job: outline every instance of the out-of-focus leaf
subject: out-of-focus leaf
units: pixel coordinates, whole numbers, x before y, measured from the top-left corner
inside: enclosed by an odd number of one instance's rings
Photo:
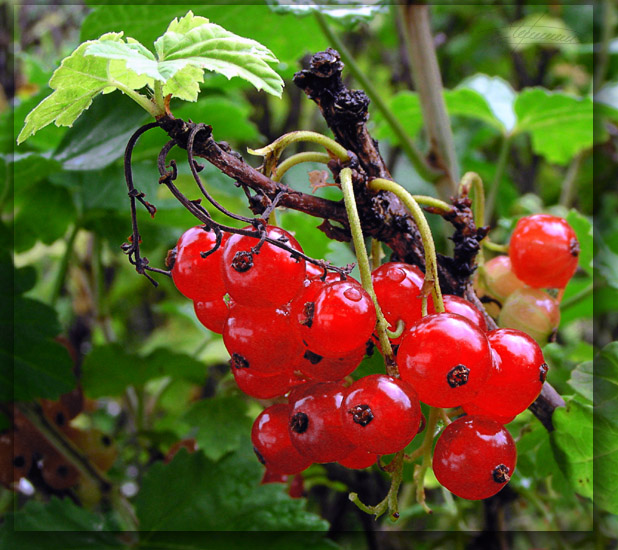
[[[107,94],[96,98],[86,114],[80,118],[66,134],[54,154],[55,159],[62,162],[64,170],[98,170],[108,165],[122,156],[129,138],[137,128],[147,121],[148,116],[143,110],[136,107],[135,103],[125,96],[111,95]]]
[[[229,454],[217,462],[210,461],[201,451],[189,454],[183,448],[169,464],[156,463],[144,475],[141,489],[136,500],[136,510],[142,532],[142,540],[147,541],[155,537],[162,531],[217,531],[226,530],[255,531],[293,531],[297,530],[312,531],[326,530],[327,522],[307,510],[304,499],[291,499],[278,484],[259,485],[263,468],[252,454],[250,441],[246,440],[237,452]],[[228,429],[223,425],[220,430]]]
[[[51,174],[61,169],[61,165],[58,160],[35,152],[29,152],[25,153],[16,153],[12,158],[7,156],[6,159],[8,165],[8,169],[12,171],[13,182],[16,188],[25,188],[33,184],[45,179]]]
[[[571,377],[568,383],[579,394],[587,400],[592,402],[593,398],[593,361],[587,361],[577,366],[571,373]]]
[[[245,436],[250,432],[252,423],[247,414],[247,403],[238,397],[215,397],[210,399],[204,399],[192,405],[187,411],[182,420],[199,430],[195,436],[199,447],[210,460],[216,461],[229,452],[237,450],[244,441]]]
[[[593,107],[591,98],[576,98],[560,92],[550,92],[541,88],[529,88],[521,92],[515,100],[514,108],[517,116],[517,123],[514,133],[530,133],[532,141],[532,147],[535,152],[543,156],[550,162],[558,164],[566,164],[579,152],[592,146],[593,140]]]
[[[393,96],[389,102],[389,106],[392,111],[396,113],[399,121],[411,137],[415,137],[421,129],[423,125],[423,121],[418,94],[407,91],[402,91]],[[379,112],[374,111],[375,122],[377,126],[375,132],[376,139],[389,139],[393,145],[400,143],[398,139],[390,127]]]
[[[330,0],[323,2],[316,3],[311,0],[304,0],[300,2],[288,3],[278,0],[267,0],[267,3],[275,13],[285,14],[290,13],[299,17],[303,17],[318,12],[325,15],[350,29],[363,22],[370,22],[378,13],[385,13],[388,6],[381,2],[369,5],[358,2],[354,0],[350,1]]]
[[[550,16],[544,13],[535,13],[527,16],[520,20],[513,23],[504,29],[503,33],[511,48],[517,51],[536,46],[551,48],[575,48],[579,42],[577,36],[562,19]]]
[[[595,472],[594,497],[595,505],[614,514],[618,514],[618,503],[616,499],[615,488],[618,483],[618,342],[613,342],[606,346],[597,357],[594,364],[594,438]]]
[[[551,434],[554,447],[556,461],[576,492],[583,496],[592,498],[593,490],[593,407],[574,398],[567,402],[566,407],[558,407],[554,412],[552,418],[555,429]]]

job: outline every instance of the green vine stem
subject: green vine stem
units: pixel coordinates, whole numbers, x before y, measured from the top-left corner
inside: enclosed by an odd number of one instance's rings
[[[508,136],[503,136],[496,168],[495,174],[490,187],[485,206],[485,212],[484,223],[489,224],[491,221],[495,208],[499,187],[505,170],[511,143],[511,137],[507,135]]]
[[[438,210],[443,213],[447,213],[453,210],[453,207],[444,201],[430,196],[420,195],[412,195],[418,204],[432,208]]]
[[[384,255],[380,241],[377,239],[372,238],[371,243],[371,253],[372,269],[375,270],[381,265],[381,261]]]
[[[332,45],[339,53],[341,58],[367,94],[370,99],[382,115],[397,137],[402,149],[421,178],[430,182],[435,182],[443,176],[443,172],[431,167],[425,160],[423,155],[416,147],[413,141],[400,121],[383,99],[373,83],[364,73],[357,64],[352,56],[337,34],[332,30],[323,14],[316,10],[315,17],[322,31]]]
[[[473,193],[473,207],[474,221],[476,226],[479,227],[483,226],[485,222],[485,194],[482,180],[478,174],[474,172],[466,172],[461,179],[458,191],[459,195],[469,195],[471,190]]]
[[[54,281],[50,298],[50,304],[53,308],[56,305],[64,286],[70,260],[73,254],[74,243],[80,228],[80,224],[76,223],[71,230],[67,240],[65,250],[60,262]]]
[[[277,165],[273,175],[271,179],[276,182],[279,182],[285,173],[292,167],[304,162],[316,162],[326,164],[331,160],[331,156],[327,153],[315,152],[310,151],[308,152],[302,152],[291,156]]]
[[[423,442],[421,446],[423,450],[423,459],[421,464],[415,466],[414,475],[414,481],[416,485],[416,498],[418,503],[421,504],[427,513],[432,513],[431,509],[427,505],[425,501],[424,481],[426,472],[431,466],[431,456],[435,429],[438,421],[442,415],[441,409],[432,407],[431,406],[425,430],[425,434]]]
[[[398,504],[398,492],[403,479],[403,464],[404,450],[397,453],[392,461],[386,468],[391,474],[391,485],[388,493],[384,499],[376,505],[372,506],[364,504],[360,499],[357,493],[353,492],[349,494],[349,499],[360,509],[366,513],[373,515],[377,518],[383,514],[388,510],[391,518],[396,521],[399,517]]]
[[[489,250],[503,254],[508,254],[509,249],[508,245],[503,245],[495,243],[486,238],[482,241],[482,245]]]
[[[341,161],[346,162],[350,160],[347,150],[336,141],[320,133],[311,131],[300,130],[288,133],[278,138],[270,144],[259,149],[247,149],[250,154],[258,156],[262,156],[265,158],[263,170],[265,174],[269,174],[273,172],[278,162],[279,157],[285,148],[297,142],[311,142],[321,145]]]
[[[369,182],[369,188],[377,191],[382,190],[392,192],[401,200],[411,213],[419,229],[425,253],[425,276],[424,291],[430,288],[433,299],[436,313],[442,313],[445,311],[438,276],[436,251],[430,227],[422,210],[412,195],[400,185],[392,181],[380,178],[376,178]]]
[[[340,171],[340,181],[356,254],[361,277],[361,284],[371,297],[375,307],[377,316],[377,331],[380,344],[385,360],[387,372],[390,376],[398,377],[398,371],[389,339],[386,331],[389,325],[380,308],[373,286],[371,276],[371,267],[366,249],[352,184],[352,169],[345,168]]]

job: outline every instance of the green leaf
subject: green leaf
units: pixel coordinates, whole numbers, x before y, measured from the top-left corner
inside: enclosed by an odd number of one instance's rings
[[[199,446],[210,460],[216,461],[229,452],[237,450],[243,441],[246,434],[250,432],[252,424],[251,420],[247,415],[247,407],[246,402],[237,397],[213,397],[215,398],[202,400],[192,405],[183,417],[182,420],[197,428],[198,432],[195,436]],[[226,426],[226,430],[221,430],[221,426]]]
[[[148,79],[127,68],[125,60],[119,59],[107,59],[88,55],[87,50],[91,47],[98,45],[102,47],[117,44],[124,44],[119,33],[107,33],[97,40],[83,43],[68,57],[63,60],[60,67],[55,71],[49,83],[54,92],[40,103],[26,117],[24,126],[17,139],[18,145],[42,128],[53,122],[58,126],[71,126],[84,110],[89,108],[95,96],[101,93],[108,93],[118,88],[142,99],[142,107],[150,102],[144,97],[132,92],[143,87],[148,83]]]
[[[593,140],[593,104],[590,98],[577,98],[560,92],[550,92],[541,88],[530,88],[521,92],[515,101],[514,107],[517,117],[517,124],[513,133],[529,132],[532,140],[532,147],[535,152],[545,157],[550,162],[558,164],[566,164],[579,152],[592,146]]]
[[[380,3],[369,5],[352,0],[352,1],[331,0],[315,3],[311,0],[307,0],[302,2],[292,3],[283,2],[280,0],[267,0],[267,3],[275,13],[285,14],[290,13],[299,17],[303,17],[318,12],[343,25],[348,29],[351,29],[363,22],[367,23],[373,20],[378,14],[388,12],[387,6]]]
[[[552,418],[555,429],[551,434],[554,448],[554,455],[558,464],[576,492],[583,496],[592,498],[593,492],[593,422],[592,407],[574,398],[567,402],[566,407],[558,407],[554,412]]]
[[[579,42],[576,35],[561,18],[549,16],[543,13],[535,13],[529,15],[505,28],[503,32],[510,48],[516,51],[520,51],[535,46],[540,46],[550,48],[575,48]]]
[[[594,365],[595,384],[594,401],[594,438],[595,472],[594,499],[595,505],[614,514],[618,514],[618,501],[615,494],[615,488],[618,484],[618,342],[612,342],[605,347],[596,358]]]
[[[72,390],[75,385],[75,380],[72,370],[72,362],[66,349],[53,339],[62,331],[54,310],[41,302],[21,297],[16,297],[13,304],[13,312],[8,311],[8,300],[3,300],[4,305],[1,310],[0,329],[2,336],[0,340],[0,401],[10,401],[12,397],[19,401],[26,401],[38,398],[56,399],[62,394]]]
[[[423,125],[423,121],[418,94],[408,91],[402,91],[393,96],[389,102],[390,109],[397,114],[398,119],[411,137],[415,137],[421,129]],[[394,145],[398,143],[398,139],[390,127],[383,118],[379,112],[373,112],[377,126],[375,133],[376,139],[389,139]]]
[[[12,176],[16,185],[23,188],[42,180],[61,169],[61,165],[58,160],[35,152],[27,152],[25,153],[16,153],[11,156],[7,155],[5,158],[9,167],[13,171]]]
[[[82,371],[82,386],[85,394],[92,398],[107,397],[121,395],[128,386],[141,386],[149,380],[166,376],[171,376],[175,378],[185,378],[199,382],[203,380],[205,373],[205,367],[198,361],[185,354],[177,353],[164,348],[155,350],[146,356],[142,356],[127,352],[118,344],[111,344],[95,347],[85,358]]]
[[[328,526],[324,520],[306,510],[306,502],[302,499],[291,499],[280,484],[259,485],[263,469],[253,454],[250,442],[246,439],[244,444],[238,452],[229,454],[217,462],[210,461],[201,451],[189,454],[183,449],[178,453],[169,465],[158,463],[151,467],[143,477],[142,486],[135,503],[143,541],[148,541],[163,531],[218,531],[222,530],[261,531],[315,531],[326,530]],[[228,422],[220,427],[223,432],[229,426]]]
[[[116,534],[106,531],[111,528],[104,518],[76,505],[68,498],[60,499],[53,496],[47,503],[31,499],[19,511],[9,513],[0,529],[0,550],[56,550],[60,548],[64,550],[108,550],[126,548],[125,544],[116,538]],[[51,537],[48,532],[54,532]]]
[[[128,140],[138,127],[145,123],[148,116],[143,110],[135,108],[135,103],[124,96],[101,95],[95,99],[87,114],[80,118],[76,123],[66,134],[54,153],[54,158],[63,163],[64,170],[98,170],[112,163],[123,155]]]
[[[592,403],[593,397],[593,361],[587,361],[580,364],[571,372],[571,376],[568,384],[580,395]]]
[[[578,266],[582,268],[588,275],[592,276],[593,270],[593,228],[592,223],[589,218],[581,214],[572,208],[567,215],[566,220],[575,232],[580,246]]]

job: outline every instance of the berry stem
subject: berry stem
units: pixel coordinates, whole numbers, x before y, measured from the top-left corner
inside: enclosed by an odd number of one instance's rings
[[[508,254],[509,249],[508,245],[502,245],[492,242],[487,238],[482,241],[482,245],[489,250],[503,254]]]
[[[274,173],[271,178],[274,182],[279,182],[285,173],[294,166],[304,162],[317,162],[327,164],[332,157],[327,153],[308,151],[295,154],[286,159],[277,165]]]
[[[441,200],[434,197],[423,195],[412,195],[418,204],[439,210],[442,213],[447,213],[453,211],[453,206]]]
[[[484,220],[488,223],[491,221],[496,203],[499,188],[506,166],[511,143],[511,137],[508,135],[503,137],[501,145],[494,178],[490,186],[486,204]]]
[[[391,192],[397,196],[410,211],[419,229],[425,253],[425,282],[430,284],[435,309],[437,313],[442,313],[445,311],[438,276],[436,251],[431,231],[424,214],[418,203],[410,193],[400,185],[395,182],[381,178],[376,178],[369,182],[369,188],[377,191],[382,190]]]
[[[474,172],[466,172],[463,176],[460,182],[458,191],[460,195],[469,195],[470,191],[473,190],[473,205],[474,221],[476,226],[480,227],[484,225],[485,213],[485,194],[482,180],[478,174]]]
[[[375,307],[377,316],[377,330],[380,343],[385,358],[387,373],[391,376],[399,377],[391,345],[386,331],[389,325],[381,310],[373,287],[371,275],[371,268],[364,241],[360,219],[356,205],[352,181],[352,169],[345,168],[340,171],[340,181],[356,254],[361,277],[361,284],[371,297]]]
[[[423,449],[423,459],[421,464],[415,466],[414,475],[414,481],[416,485],[416,495],[417,501],[425,510],[428,514],[432,512],[425,502],[425,497],[424,484],[425,474],[431,465],[431,456],[435,429],[438,421],[441,416],[441,409],[432,407],[430,410],[425,430],[425,434],[421,449]]]

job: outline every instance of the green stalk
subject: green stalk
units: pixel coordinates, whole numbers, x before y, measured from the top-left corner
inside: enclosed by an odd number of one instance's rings
[[[414,480],[416,484],[416,492],[417,502],[422,505],[427,513],[431,513],[431,511],[425,502],[424,481],[426,471],[431,467],[431,457],[434,434],[438,419],[441,413],[439,408],[430,407],[429,417],[428,417],[424,439],[421,447],[423,450],[423,459],[421,464],[416,466],[414,473]]]
[[[321,145],[342,161],[345,162],[350,160],[346,149],[334,140],[317,132],[300,130],[288,133],[283,135],[267,146],[255,150],[248,148],[248,152],[253,155],[261,156],[272,158],[276,161],[285,148],[294,143],[301,142],[313,142]]]
[[[468,172],[463,175],[459,185],[459,193],[460,195],[464,194],[469,195],[470,191],[473,190],[473,205],[474,221],[476,226],[479,227],[483,226],[485,222],[485,194],[482,180],[478,174],[474,172]]]
[[[561,311],[563,311],[573,306],[578,304],[589,296],[594,293],[594,286],[592,283],[586,287],[575,294],[562,301],[560,305]]]
[[[136,102],[154,118],[156,118],[165,114],[165,108],[156,104],[146,97],[118,82],[114,81],[112,84],[125,94]]]
[[[397,366],[394,361],[392,348],[386,332],[389,325],[384,316],[379,305],[373,286],[371,276],[371,268],[363,236],[352,184],[352,172],[350,168],[344,168],[340,173],[340,181],[356,254],[361,277],[361,283],[372,299],[377,315],[377,330],[380,343],[385,358],[387,373],[392,376],[398,376]]]
[[[575,156],[569,167],[564,177],[559,204],[567,208],[571,206],[575,194],[576,188],[575,184],[583,156],[583,152],[581,152]]]
[[[445,311],[439,281],[437,266],[437,260],[435,246],[430,228],[422,210],[412,195],[405,189],[395,182],[380,178],[376,178],[369,182],[369,188],[376,190],[383,190],[392,192],[401,200],[411,213],[419,229],[425,253],[425,284],[430,283],[436,313],[442,313]]]
[[[485,207],[485,213],[484,224],[490,224],[493,215],[499,188],[504,172],[508,158],[508,154],[510,149],[511,140],[511,136],[503,136],[498,159],[495,175],[490,187]]]
[[[66,242],[66,246],[65,251],[61,259],[54,281],[50,298],[50,306],[55,307],[62,291],[65,281],[76,237],[80,227],[77,222],[73,227]]]
[[[328,153],[314,152],[302,152],[291,156],[277,165],[275,173],[271,179],[276,182],[279,182],[285,173],[292,167],[304,162],[316,162],[326,164],[332,159]]]
[[[444,201],[430,196],[420,195],[411,195],[417,203],[425,206],[437,209],[445,213],[450,212],[454,208]]]
[[[324,15],[316,10],[315,17],[322,31],[332,45],[339,53],[343,61],[367,94],[370,99],[382,115],[397,137],[404,152],[421,178],[429,182],[435,182],[443,175],[441,171],[435,170],[426,162],[422,153],[417,149],[412,140],[399,120],[383,99],[371,80],[364,74],[346,47],[329,25]]]

